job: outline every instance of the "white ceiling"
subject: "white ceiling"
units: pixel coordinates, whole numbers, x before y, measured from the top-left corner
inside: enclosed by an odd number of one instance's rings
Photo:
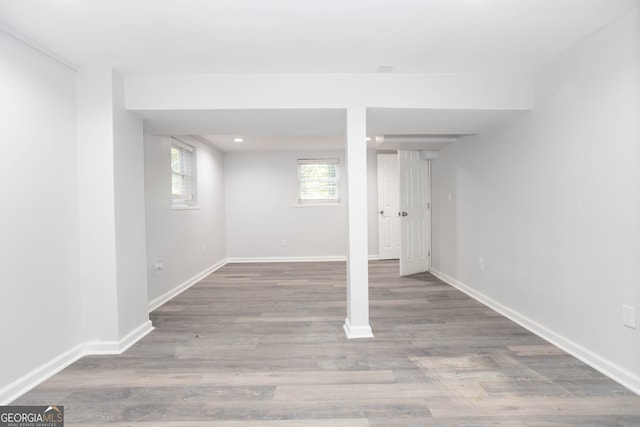
[[[345,111],[340,109],[271,109],[269,110],[162,110],[141,110],[135,112],[145,117],[145,128],[151,133],[169,135],[199,135],[207,142],[226,152],[233,151],[313,150],[335,150],[344,148],[344,134],[346,123]],[[243,138],[242,143],[234,142],[235,138]]]
[[[241,142],[235,142],[235,137],[228,135],[200,135],[201,138],[225,152],[260,151],[311,151],[340,150],[344,149],[344,135],[320,135],[299,137],[291,136],[284,136],[244,135]]]
[[[448,110],[444,109],[436,110],[431,109],[377,108],[368,108],[367,113],[367,132],[371,135],[397,135],[401,134],[420,135],[466,135],[475,134],[486,130],[524,112],[520,110]]]
[[[375,73],[380,65],[392,65],[394,73],[519,73],[532,74],[563,51],[609,24],[640,4],[640,0],[0,0],[0,28],[49,51],[64,62],[77,66],[88,64],[108,64],[124,74],[157,73]],[[344,112],[340,110],[218,110],[214,111],[140,111],[148,131],[165,134],[202,135],[225,150],[286,149],[294,144],[310,148],[339,146],[344,126]],[[369,135],[414,135],[413,139],[426,136],[471,134],[492,126],[522,112],[516,111],[456,111],[370,109],[368,120]],[[244,145],[228,144],[229,138],[239,135],[245,138]]]
[[[135,110],[145,118],[145,125],[148,130],[158,134],[216,134],[234,136],[261,135],[270,137],[277,136],[286,136],[299,137],[323,135],[343,135],[345,128],[345,111],[340,109],[287,109],[251,110]]]
[[[392,65],[397,73],[531,73],[564,50],[608,24],[638,4],[638,0],[112,0],[0,0],[0,21],[76,64],[95,62],[110,64],[123,73],[372,73],[381,65]]]

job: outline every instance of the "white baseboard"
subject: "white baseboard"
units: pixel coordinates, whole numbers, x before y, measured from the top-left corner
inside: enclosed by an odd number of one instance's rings
[[[119,347],[119,353],[123,353],[127,350],[137,342],[150,333],[155,329],[151,321],[149,319],[138,327],[133,330],[128,334],[120,340]]]
[[[148,320],[118,341],[91,341],[86,343],[84,347],[84,355],[113,355],[120,354],[127,350],[134,344],[152,331],[154,328],[150,320]]]
[[[538,336],[542,338],[573,356],[632,391],[640,395],[640,377],[565,337],[547,328],[519,313],[507,307],[438,270],[432,269],[431,273],[435,276],[516,323]]]
[[[283,262],[281,263],[290,262],[319,262],[342,261],[346,260],[346,256],[316,256],[312,257],[248,257],[228,258],[227,263],[276,263]]]
[[[148,307],[148,311],[151,312],[192,286],[208,275],[217,270],[228,263],[228,260],[224,259],[194,276],[162,295],[149,302]]]
[[[349,319],[347,318],[344,323],[343,328],[348,339],[374,338],[371,327],[369,325],[361,326],[355,326],[351,325]]]
[[[338,255],[334,256],[321,256],[299,257],[248,257],[228,258],[227,263],[266,263],[289,262],[323,262],[342,261],[346,261],[347,257],[343,255]],[[379,255],[369,255],[368,258],[370,261],[375,260],[379,260]]]
[[[121,354],[135,343],[153,330],[152,321],[147,321],[128,334],[119,341],[95,342],[89,342],[75,346],[71,349],[64,352],[48,362],[33,370],[0,390],[0,405],[7,405],[38,385],[45,381],[83,357],[88,355]]]
[[[84,345],[81,344],[64,352],[58,356],[14,381],[0,390],[0,405],[7,405],[38,385],[51,377],[76,361],[85,355],[84,350]]]

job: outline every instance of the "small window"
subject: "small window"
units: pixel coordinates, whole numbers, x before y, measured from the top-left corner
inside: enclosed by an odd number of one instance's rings
[[[329,159],[298,159],[299,203],[304,204],[325,203],[334,204],[339,203],[339,186],[340,166],[339,159],[335,158]]]
[[[196,188],[196,155],[195,148],[174,139],[171,146],[171,162],[172,184],[172,207],[191,207],[197,205]]]

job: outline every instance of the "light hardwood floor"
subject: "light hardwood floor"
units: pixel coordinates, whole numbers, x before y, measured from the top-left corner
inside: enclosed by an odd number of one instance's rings
[[[156,330],[120,356],[85,357],[13,403],[65,405],[66,426],[97,425],[179,427],[210,426],[335,427],[426,426],[640,426],[640,397],[427,273],[400,279],[396,261],[379,261],[370,263],[371,322],[375,339],[347,340],[342,329],[345,313],[345,263],[228,264],[151,314]]]

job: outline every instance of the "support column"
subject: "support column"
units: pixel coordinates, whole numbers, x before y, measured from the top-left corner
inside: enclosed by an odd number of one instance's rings
[[[92,343],[114,343],[119,341],[117,281],[114,176],[112,72],[111,67],[92,67],[82,69],[77,76],[77,146],[80,248],[81,274],[83,309],[83,324],[85,340]]]
[[[82,305],[85,351],[93,354],[120,353],[153,329],[148,314],[144,204],[144,174],[142,121],[126,110],[124,100],[124,77],[106,66],[82,67],[76,78],[78,189],[80,254],[80,278],[82,286]]]
[[[347,317],[344,324],[344,329],[348,338],[368,338],[373,336],[369,321],[368,272],[368,266],[367,177],[366,111],[365,107],[347,108],[346,135],[347,182],[348,187],[347,228]]]

